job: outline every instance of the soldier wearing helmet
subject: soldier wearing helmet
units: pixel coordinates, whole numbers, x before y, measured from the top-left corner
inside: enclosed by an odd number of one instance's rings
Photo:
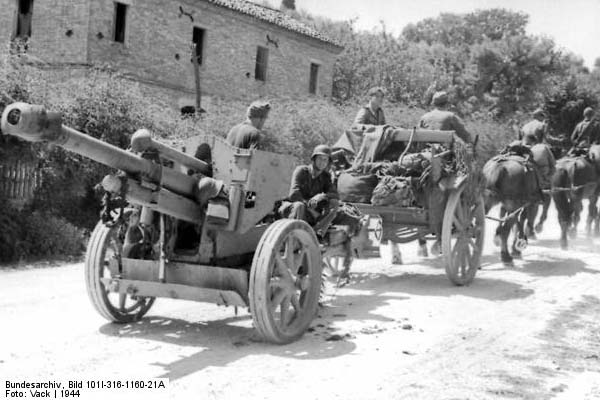
[[[330,208],[336,208],[339,204],[337,191],[332,182],[331,176],[328,170],[331,162],[331,151],[328,145],[317,145],[311,156],[311,164],[297,167],[293,175],[289,194],[287,199],[283,203],[280,209],[280,214],[286,218],[301,219],[306,221],[310,224],[314,224],[318,221],[318,217]]]
[[[432,100],[434,110],[427,113],[422,116],[419,123],[420,128],[436,130],[451,130],[455,131],[456,135],[466,143],[473,143],[471,135],[466,129],[461,119],[452,112],[447,110],[448,96],[445,91],[439,91],[434,94]]]
[[[369,103],[361,108],[358,112],[351,128],[352,130],[361,132],[367,130],[370,126],[385,125],[386,123],[385,116],[381,107],[384,99],[385,93],[384,89],[381,87],[372,87],[367,93],[369,97]]]
[[[524,145],[531,146],[545,141],[546,136],[548,128],[546,123],[544,121],[545,117],[545,113],[541,108],[537,108],[532,114],[533,119],[522,127],[519,133],[519,140],[521,140]]]
[[[261,131],[268,116],[271,107],[268,102],[260,101],[255,101],[248,107],[246,115],[247,120],[233,127],[229,132],[227,136],[227,141],[232,145],[240,148],[249,149],[260,148],[261,135]]]
[[[600,143],[600,128],[597,121],[594,118],[594,111],[591,107],[587,107],[583,112],[584,120],[578,123],[571,136],[571,140],[573,147],[580,148],[589,148],[590,145]]]

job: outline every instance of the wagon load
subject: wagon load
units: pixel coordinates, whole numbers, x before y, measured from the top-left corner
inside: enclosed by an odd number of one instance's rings
[[[373,192],[378,183],[377,169],[381,166],[379,165],[365,165],[359,168],[353,168],[345,171],[340,174],[337,180],[337,190],[341,200],[347,202],[369,203]]]
[[[418,239],[422,242],[433,235],[441,248],[447,276],[456,285],[466,285],[472,281],[480,264],[483,245],[484,223],[484,203],[481,195],[482,175],[476,167],[474,149],[477,139],[471,148],[456,140],[454,131],[422,129],[405,129],[386,126],[378,126],[364,131],[363,141],[354,161],[353,168],[342,173],[338,182],[338,188],[341,198],[360,195],[364,201],[354,203],[363,214],[376,218],[380,221],[375,235],[378,240],[404,243]],[[369,174],[371,185],[362,184]],[[373,175],[377,176],[377,185],[373,186]],[[349,180],[344,174],[353,175]]]
[[[431,151],[428,149],[419,152],[405,154],[397,161],[389,161],[369,163],[358,165],[341,173],[338,179],[338,190],[341,200],[351,202],[368,203],[376,205],[425,206],[424,191],[428,181],[430,170]]]
[[[411,178],[397,177],[387,175],[382,178],[374,190],[371,199],[371,204],[384,206],[395,205],[402,207],[408,207],[413,206],[416,202],[412,185]]]

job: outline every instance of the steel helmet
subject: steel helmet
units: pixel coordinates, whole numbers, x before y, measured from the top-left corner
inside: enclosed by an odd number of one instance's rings
[[[317,145],[314,149],[311,156],[311,160],[313,160],[315,156],[319,155],[323,155],[328,157],[331,162],[331,150],[329,146],[327,145]]]

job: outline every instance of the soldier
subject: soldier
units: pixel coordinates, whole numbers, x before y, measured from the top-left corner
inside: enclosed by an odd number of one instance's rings
[[[519,140],[521,140],[524,145],[531,146],[540,143],[544,142],[546,137],[548,127],[544,121],[545,117],[545,112],[540,108],[538,108],[531,114],[534,119],[524,125],[519,132]]]
[[[365,131],[369,126],[384,125],[386,124],[385,116],[381,107],[384,99],[385,93],[384,89],[381,87],[373,87],[367,92],[370,99],[368,104],[361,108],[358,112],[352,125],[351,129],[355,131]]]
[[[337,208],[339,204],[337,191],[332,182],[331,176],[328,170],[331,162],[331,151],[328,145],[317,145],[311,156],[311,164],[297,167],[293,174],[291,186],[288,198],[283,203],[280,209],[280,214],[286,218],[299,219],[305,220],[313,226],[318,221],[318,217],[327,209]]]
[[[227,141],[232,145],[240,148],[249,149],[260,149],[261,131],[268,116],[271,107],[268,102],[256,101],[251,103],[247,110],[247,120],[233,127],[229,132],[227,136]]]
[[[446,110],[448,102],[448,96],[446,92],[442,91],[434,93],[432,101],[435,109],[423,115],[420,120],[419,125],[420,128],[436,130],[452,130],[466,143],[472,143],[472,139],[470,134],[466,129],[461,119],[452,112]]]
[[[571,136],[571,140],[573,147],[580,148],[589,148],[590,145],[599,143],[600,139],[600,128],[597,122],[594,118],[594,112],[592,108],[588,107],[584,110],[584,120],[578,123]]]

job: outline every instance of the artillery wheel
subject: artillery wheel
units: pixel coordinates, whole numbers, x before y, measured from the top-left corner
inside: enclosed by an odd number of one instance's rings
[[[261,238],[254,256],[250,274],[249,301],[254,324],[259,334],[267,341],[280,344],[289,343],[301,337],[316,315],[321,285],[322,260],[318,242],[315,233],[306,222],[299,220],[282,219],[277,221],[270,226]]]
[[[472,200],[468,199],[467,186],[462,186],[450,194],[445,209],[442,228],[442,251],[444,259],[446,273],[451,282],[460,286],[470,284],[480,266],[484,240],[485,224],[485,215],[483,198],[479,196]]]
[[[100,221],[96,226],[89,241],[85,259],[85,276],[87,293],[95,309],[105,318],[113,322],[126,323],[138,320],[146,314],[154,303],[155,297],[137,297],[127,294],[121,294],[109,291],[100,278],[110,278],[115,276],[109,269],[109,261],[120,256],[121,246],[118,236],[120,225],[107,227]]]

